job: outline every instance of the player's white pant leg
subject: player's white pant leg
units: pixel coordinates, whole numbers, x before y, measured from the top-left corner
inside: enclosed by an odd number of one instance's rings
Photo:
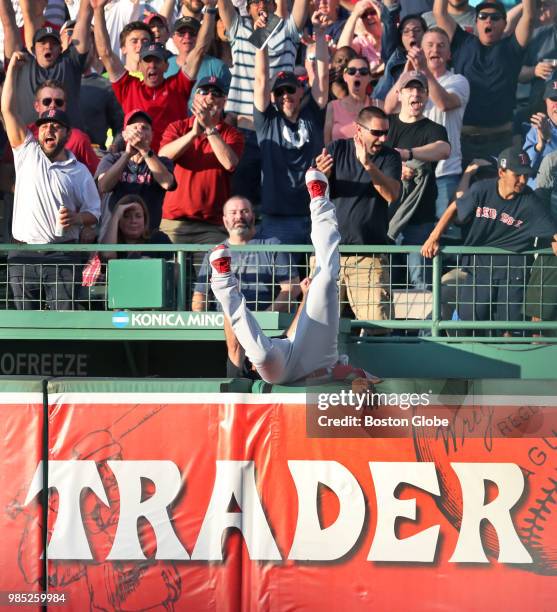
[[[316,268],[292,343],[292,355],[286,366],[285,380],[293,381],[304,377],[318,369],[332,367],[338,362],[339,305],[338,288],[338,280],[340,269],[340,258],[338,248],[340,237],[334,204],[324,196],[312,200],[310,205],[312,224],[311,239],[315,250]]]
[[[254,316],[248,308],[244,297],[239,290],[236,277],[232,274],[225,276],[212,275],[211,284],[214,295],[221,305],[225,314],[229,318],[233,330],[240,344],[244,349],[246,354],[261,376],[267,382],[277,383],[284,380],[285,367],[289,359],[292,347],[289,340],[268,338],[263,332]]]

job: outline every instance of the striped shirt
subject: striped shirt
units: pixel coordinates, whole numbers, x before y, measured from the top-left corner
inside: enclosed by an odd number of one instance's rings
[[[51,23],[59,27],[66,21],[66,5],[64,0],[49,0],[44,12],[44,16],[46,21]]]
[[[255,53],[257,49],[248,40],[253,32],[253,25],[250,17],[240,17],[237,13],[230,29],[229,34],[233,59],[232,78],[226,107],[226,111],[249,116],[253,115]],[[281,71],[292,71],[294,67],[298,45],[302,34],[297,29],[293,18],[291,14],[288,19],[284,20],[271,38],[268,45],[270,71],[272,76]]]

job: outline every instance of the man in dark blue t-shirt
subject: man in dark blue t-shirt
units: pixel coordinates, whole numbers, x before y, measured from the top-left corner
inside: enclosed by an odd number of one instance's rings
[[[433,12],[436,23],[447,32],[451,40],[451,52],[454,71],[464,75],[470,83],[470,99],[464,115],[462,134],[462,154],[465,166],[474,158],[485,158],[499,153],[503,149],[510,146],[512,141],[512,122],[518,78],[527,45],[533,31],[535,12],[535,0],[523,0],[523,11],[514,33],[505,38],[504,34],[507,18],[504,5],[496,0],[482,2],[476,6],[476,18],[477,36],[464,31],[448,13],[447,0],[435,0]]]
[[[470,246],[496,247],[518,252],[533,248],[535,237],[553,237],[552,247],[557,256],[557,225],[542,201],[527,185],[528,177],[532,172],[527,154],[515,146],[501,152],[498,161],[498,178],[479,181],[472,186],[470,190],[448,207],[422,248],[422,255],[432,258],[438,251],[440,238],[454,217],[458,216],[458,221],[469,226],[464,245]],[[463,257],[463,266],[470,273],[471,284],[462,288],[458,310],[459,317],[464,320],[521,320],[524,290],[527,283],[525,258],[521,255],[471,255]]]
[[[261,238],[274,237],[287,244],[305,244],[309,242],[310,224],[309,199],[304,180],[306,170],[323,147],[323,137],[325,110],[328,99],[328,53],[324,30],[327,18],[317,10],[312,17],[316,41],[316,75],[306,101],[304,87],[293,72],[280,71],[271,86],[269,71],[267,47],[256,51],[254,97],[254,123],[261,154],[262,179],[261,194],[261,209],[262,215]]]

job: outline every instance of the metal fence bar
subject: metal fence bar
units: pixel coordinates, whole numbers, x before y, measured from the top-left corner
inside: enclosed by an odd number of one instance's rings
[[[352,327],[361,329],[390,330],[428,333],[434,339],[446,333],[470,333],[477,338],[486,333],[501,340],[501,334],[557,332],[557,320],[539,320],[530,313],[538,309],[541,315],[545,307],[557,311],[557,261],[549,249],[529,252],[519,255],[501,249],[462,247],[443,247],[433,260],[421,264],[423,274],[432,273],[432,292],[412,290],[407,263],[409,253],[419,253],[420,246],[350,246],[341,246],[341,254],[352,257],[357,275],[357,302],[353,306],[370,314],[379,281],[372,274],[365,283],[362,274],[369,274],[361,262],[362,255],[387,255],[385,268],[389,273],[389,281],[384,288],[392,295],[398,293],[398,305],[403,314],[384,320],[353,320]],[[49,294],[53,305],[70,301],[73,309],[106,309],[106,264],[102,263],[101,278],[97,287],[82,287],[81,273],[87,253],[108,251],[149,253],[156,257],[157,253],[172,253],[177,265],[176,284],[176,308],[181,311],[189,309],[196,271],[193,265],[193,254],[208,252],[208,245],[84,245],[79,244],[27,245],[2,244],[0,250],[6,255],[28,256],[33,252],[38,255],[54,252],[83,253],[83,263],[36,263],[39,279],[29,277],[30,269],[23,259],[1,264],[0,283],[4,291],[0,303],[4,309],[15,308],[11,285],[13,281],[10,270],[18,266],[21,270],[21,284],[37,282],[39,307],[44,306]],[[307,267],[303,262],[312,252],[312,247],[305,245],[250,245],[242,247],[232,247],[233,251],[283,253],[289,263],[272,267],[267,276],[270,287],[278,287],[281,278],[304,277]],[[261,285],[262,272],[258,265],[252,270],[249,266],[240,280],[249,283],[249,275],[253,274],[255,299],[250,306],[263,310],[270,307],[292,312],[299,302],[290,295],[281,303],[276,302],[272,290]],[[63,272],[68,279],[68,295],[60,293],[59,278]],[[214,308],[214,302],[208,284],[204,289],[207,308]],[[465,279],[463,256],[470,256],[472,273]],[[22,291],[20,307],[30,308],[32,300]],[[463,308],[473,312],[472,320],[458,320]],[[477,309],[489,312],[489,320],[480,320],[476,314]],[[450,281],[444,282],[443,270],[454,273]],[[447,257],[456,256],[456,263],[447,264]],[[530,256],[535,253],[541,253],[535,263]],[[448,320],[447,313],[453,312],[455,320]],[[349,300],[341,302],[341,310]]]

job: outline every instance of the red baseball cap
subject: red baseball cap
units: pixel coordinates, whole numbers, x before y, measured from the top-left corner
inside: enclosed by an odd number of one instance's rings
[[[132,119],[140,114],[151,126],[152,124],[152,119],[149,114],[145,111],[141,109],[137,108],[130,111],[125,115],[124,120],[124,129],[131,123],[133,123]]]

